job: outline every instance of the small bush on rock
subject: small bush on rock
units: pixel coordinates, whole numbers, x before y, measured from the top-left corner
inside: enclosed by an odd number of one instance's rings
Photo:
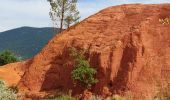
[[[72,76],[73,82],[74,80],[76,84],[77,82],[84,87],[89,88],[93,85],[97,83],[98,81],[98,80],[94,78],[94,76],[97,72],[94,68],[90,66],[89,62],[85,59],[84,54],[85,51],[84,50],[80,51],[79,51],[74,48],[69,48],[70,54],[70,56],[74,58],[75,64],[74,69],[71,74]]]

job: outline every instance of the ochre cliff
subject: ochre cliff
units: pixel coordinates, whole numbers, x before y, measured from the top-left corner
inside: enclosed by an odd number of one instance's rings
[[[80,87],[74,87],[73,83],[71,79],[71,72],[74,66],[72,60],[69,56],[68,47],[74,47],[78,49],[84,49],[88,50],[86,56],[93,67],[97,69],[97,73],[96,77],[99,81],[96,85],[92,87],[92,92],[95,93],[100,94],[103,87],[108,87],[112,93],[123,93],[129,91],[134,96],[135,100],[151,100],[155,94],[157,90],[157,84],[160,83],[166,85],[170,79],[170,24],[162,24],[159,20],[161,19],[170,18],[170,4],[151,5],[135,4],[130,5],[125,5],[110,7],[103,10],[96,14],[91,16],[78,24],[68,29],[57,35],[43,48],[41,52],[34,57],[28,61],[15,64],[18,68],[18,66],[22,67],[22,74],[20,74],[20,79],[18,79],[18,87],[23,90],[36,91],[44,91],[53,90],[57,89],[65,91],[69,90],[73,90],[73,93],[81,93],[84,89]],[[7,80],[2,72],[2,67],[0,70],[0,77],[1,77]],[[14,64],[8,64],[8,69],[14,65]],[[11,75],[11,77],[15,77]]]

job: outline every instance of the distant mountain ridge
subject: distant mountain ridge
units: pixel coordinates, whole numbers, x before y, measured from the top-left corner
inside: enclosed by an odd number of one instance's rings
[[[18,28],[2,32],[0,32],[0,51],[6,50],[10,50],[19,56],[20,56],[24,59],[27,59],[32,57],[39,52],[46,43],[55,35],[53,31],[53,28],[49,27],[40,28],[30,27],[22,27]],[[59,29],[55,29],[57,34],[59,31]]]

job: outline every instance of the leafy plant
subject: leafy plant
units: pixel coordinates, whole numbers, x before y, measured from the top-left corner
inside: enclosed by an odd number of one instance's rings
[[[0,100],[17,100],[17,96],[12,90],[7,87],[3,81],[0,81]]]
[[[75,82],[76,84],[77,82],[81,85],[87,88],[92,88],[90,87],[98,82],[98,80],[94,78],[94,76],[97,72],[95,68],[94,70],[94,68],[90,66],[89,62],[86,60],[84,55],[83,55],[85,51],[83,50],[79,51],[74,48],[69,48],[70,54],[70,56],[74,58],[75,62],[74,70],[73,70],[71,74],[72,76],[72,78]]]
[[[13,63],[19,61],[21,60],[11,52],[7,50],[0,53],[0,66],[10,63]]]

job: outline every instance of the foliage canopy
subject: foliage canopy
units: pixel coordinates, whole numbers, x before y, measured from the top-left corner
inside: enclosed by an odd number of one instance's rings
[[[7,50],[0,53],[0,66],[10,63],[13,63],[19,61],[21,60],[11,52]]]
[[[60,32],[61,32],[64,26],[68,28],[71,26],[69,25],[71,25],[78,22],[79,18],[80,20],[79,11],[77,9],[76,3],[77,5],[77,0],[46,0],[50,3],[51,7],[50,13],[49,13],[51,18],[53,22],[53,26],[55,27],[55,25],[60,24]]]

